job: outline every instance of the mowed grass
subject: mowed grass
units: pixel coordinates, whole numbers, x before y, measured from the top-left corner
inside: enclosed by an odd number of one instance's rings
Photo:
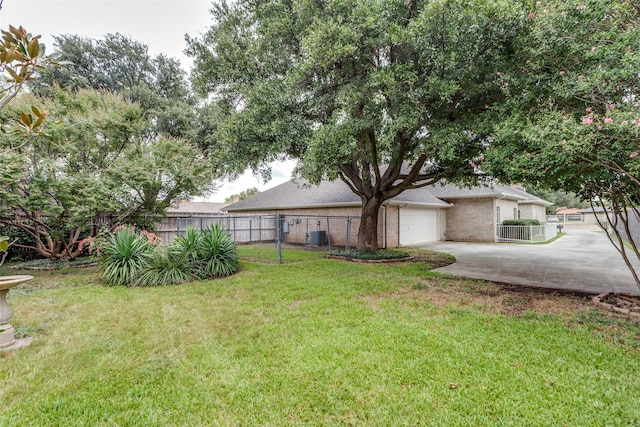
[[[637,343],[638,324],[617,323],[616,328],[629,328],[631,340],[612,339],[596,325],[603,318],[588,311],[564,315],[546,315],[530,312],[515,316],[496,313],[473,304],[448,303],[436,305],[422,289],[433,287],[445,299],[449,281],[459,289],[467,283],[429,272],[423,263],[372,265],[322,259],[279,265],[241,262],[241,271],[231,278],[159,288],[104,287],[95,282],[96,269],[40,274],[23,292],[16,288],[8,294],[16,330],[33,338],[31,347],[0,353],[0,426],[36,426],[293,425],[516,425],[638,425],[640,418],[640,356]],[[475,291],[484,284],[473,281]]]

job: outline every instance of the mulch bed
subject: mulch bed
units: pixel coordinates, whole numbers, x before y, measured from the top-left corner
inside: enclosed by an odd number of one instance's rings
[[[340,256],[330,255],[326,258],[333,259],[338,259],[352,262],[361,263],[394,263],[411,261],[415,260],[413,256],[403,258],[385,259],[372,260],[356,258],[346,257]]]

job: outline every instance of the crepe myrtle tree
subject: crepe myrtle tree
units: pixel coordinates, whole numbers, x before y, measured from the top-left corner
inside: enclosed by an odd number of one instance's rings
[[[41,256],[56,260],[72,259],[82,254],[84,243],[98,232],[99,220],[108,216],[110,225],[132,222],[144,215],[162,215],[169,205],[182,199],[203,194],[211,185],[213,172],[197,148],[186,141],[167,137],[149,139],[145,137],[150,124],[139,106],[127,101],[120,95],[109,92],[86,90],[71,93],[58,89],[52,93],[53,98],[40,99],[31,93],[18,98],[0,114],[0,121],[12,116],[12,109],[19,111],[26,105],[35,105],[40,109],[50,111],[50,120],[45,121],[43,132],[33,135],[8,133],[0,134],[0,147],[17,147],[10,150],[0,150],[0,224],[19,228],[33,239],[33,244],[17,242],[15,247],[30,247]]]
[[[631,224],[640,222],[640,115],[640,75],[637,68],[640,63],[640,9],[637,2],[623,0],[563,1],[538,2],[527,16],[532,28],[519,44],[517,67],[501,71],[500,78],[507,87],[505,101],[501,107],[503,120],[496,122],[492,148],[488,150],[486,167],[490,173],[504,181],[524,182],[543,188],[577,193],[595,208],[604,208],[602,226],[631,271],[636,284],[640,287],[639,276],[630,258],[640,258],[638,236],[631,231]]]
[[[297,172],[313,183],[341,178],[362,201],[362,218],[358,234],[358,249],[376,250],[379,206],[404,191],[430,185],[441,180],[474,182],[478,177],[473,168],[480,161],[494,110],[489,107],[504,100],[503,90],[497,82],[496,71],[506,67],[514,53],[513,39],[527,26],[527,10],[517,2],[452,0],[428,1],[276,0],[217,2],[212,9],[214,23],[203,36],[188,39],[188,54],[194,58],[193,87],[209,101],[200,118],[204,129],[198,141],[212,157],[222,160],[232,174],[249,167],[268,175],[268,161],[292,157],[298,160]]]
[[[57,62],[45,56],[45,45],[39,42],[40,35],[34,36],[21,26],[16,28],[10,25],[8,30],[2,30],[2,37],[0,41],[0,73],[2,80],[0,87],[0,110],[4,109],[19,93],[24,85],[35,80],[37,73],[45,70],[48,66],[57,65],[65,65],[65,62]],[[19,111],[11,118],[12,126],[8,131],[17,134],[33,135],[41,132],[41,128],[48,113],[31,105],[26,111]],[[17,240],[12,240],[7,236],[0,236],[0,266],[4,263],[9,249]],[[10,156],[10,151],[17,148],[13,146],[2,147],[1,157]],[[6,176],[2,179],[12,179],[12,176]],[[2,7],[2,0],[0,0],[0,10]],[[2,127],[3,132],[8,130]]]

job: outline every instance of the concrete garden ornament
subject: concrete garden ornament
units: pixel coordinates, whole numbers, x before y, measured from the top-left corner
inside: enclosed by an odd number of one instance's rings
[[[15,276],[4,276],[0,277],[0,350],[22,347],[30,344],[30,340],[16,340],[14,336],[14,329],[9,323],[11,315],[11,310],[6,300],[6,297],[10,289],[15,286],[26,281],[33,279],[33,276],[23,275],[17,275]]]
[[[11,315],[11,310],[6,300],[6,296],[11,288],[34,278],[32,276],[24,275],[17,275],[15,276],[0,276],[0,350],[5,349],[17,348],[29,345],[31,340],[29,339],[16,340],[14,334],[14,329],[9,323]],[[8,236],[0,236],[0,266],[4,261],[10,245]]]
[[[16,340],[14,336],[14,329],[9,323],[11,315],[11,310],[6,300],[6,297],[10,289],[15,286],[26,281],[33,279],[33,276],[23,275],[18,275],[16,276],[4,276],[0,277],[0,350],[20,347],[29,345],[30,340]]]

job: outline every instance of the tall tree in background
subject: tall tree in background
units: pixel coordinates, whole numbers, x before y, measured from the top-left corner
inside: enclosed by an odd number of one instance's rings
[[[234,203],[238,201],[243,200],[260,193],[259,189],[255,187],[250,188],[243,191],[238,194],[234,194],[229,196],[225,199],[225,203]]]
[[[106,90],[122,94],[127,100],[139,103],[145,113],[154,119],[154,132],[172,136],[190,138],[195,130],[194,98],[190,94],[185,72],[178,61],[163,55],[152,57],[148,51],[148,46],[120,33],[106,35],[104,39],[96,40],[77,35],[65,35],[55,36],[54,49],[57,58],[72,63],[68,67],[47,69],[41,72],[39,78],[30,85],[32,91],[42,96],[50,96],[57,86],[69,90],[87,89]]]
[[[509,87],[501,116],[507,118],[496,126],[492,148],[487,155],[489,172],[505,181],[523,182],[547,189],[575,192],[585,200],[607,206],[605,221],[602,225],[615,247],[622,255],[640,288],[640,279],[630,260],[630,256],[640,259],[638,236],[631,233],[630,224],[640,222],[640,74],[640,3],[636,0],[592,0],[588,2],[559,0],[540,2],[528,15],[532,28],[517,49],[517,68],[502,70],[501,79]],[[625,248],[625,238],[631,249]]]
[[[497,82],[496,71],[506,68],[514,52],[513,40],[526,23],[526,12],[513,2],[453,0],[423,1],[276,0],[220,2],[213,7],[214,24],[204,36],[189,40],[188,53],[196,59],[191,81],[199,93],[213,100],[209,106],[209,131],[201,140],[212,156],[220,158],[236,172],[248,167],[264,172],[268,161],[289,157],[299,159],[298,172],[314,183],[341,178],[362,201],[362,218],[358,236],[358,249],[376,249],[379,206],[404,191],[430,185],[443,179],[454,181],[475,180],[474,165],[479,161],[492,120],[492,105],[503,100],[503,89]]]
[[[553,204],[546,207],[546,214],[554,214],[558,208],[564,207],[573,208],[585,209],[590,207],[590,204],[578,195],[574,193],[568,193],[561,190],[551,191],[530,186],[527,186],[525,191]]]

